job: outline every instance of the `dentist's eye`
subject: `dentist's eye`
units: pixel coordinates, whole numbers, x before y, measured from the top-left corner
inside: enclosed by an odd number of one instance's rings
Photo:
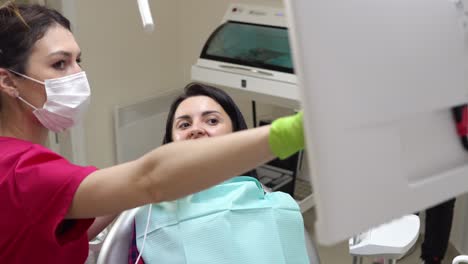
[[[57,62],[52,65],[53,68],[59,70],[64,70],[66,65],[66,61],[65,60],[61,60]]]

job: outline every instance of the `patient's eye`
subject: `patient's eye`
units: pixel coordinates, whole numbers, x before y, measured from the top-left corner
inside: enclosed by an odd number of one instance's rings
[[[177,126],[178,129],[185,129],[189,127],[190,125],[190,123],[188,122],[180,122]]]
[[[219,123],[219,120],[215,118],[211,118],[207,120],[207,123],[210,125],[215,125]]]

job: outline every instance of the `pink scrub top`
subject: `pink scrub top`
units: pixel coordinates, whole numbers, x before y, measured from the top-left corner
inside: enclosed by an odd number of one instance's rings
[[[0,137],[0,259],[0,263],[18,264],[23,263],[71,263],[84,264],[88,254],[88,243],[87,230],[95,219],[84,219],[64,220],[78,186],[89,174],[98,169],[94,167],[83,167],[69,163],[66,159],[39,145],[13,138]]]

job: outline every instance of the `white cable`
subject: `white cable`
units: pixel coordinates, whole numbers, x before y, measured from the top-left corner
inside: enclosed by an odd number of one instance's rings
[[[139,264],[138,263],[142,255],[144,249],[145,243],[147,236],[149,225],[151,213],[152,208],[152,204],[150,204],[149,207],[147,221],[145,229],[143,243],[140,251],[136,261],[135,264]]]
[[[152,32],[154,29],[154,24],[148,0],[137,0],[138,5],[140,14],[142,19],[144,30],[147,32]]]

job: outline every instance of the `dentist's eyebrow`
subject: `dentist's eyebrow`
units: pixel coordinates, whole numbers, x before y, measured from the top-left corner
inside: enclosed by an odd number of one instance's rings
[[[48,55],[48,57],[51,57],[57,55],[61,55],[67,57],[72,57],[72,53],[71,52],[63,51],[55,51],[57,52],[53,52]],[[80,51],[77,57],[80,58],[82,54]]]

